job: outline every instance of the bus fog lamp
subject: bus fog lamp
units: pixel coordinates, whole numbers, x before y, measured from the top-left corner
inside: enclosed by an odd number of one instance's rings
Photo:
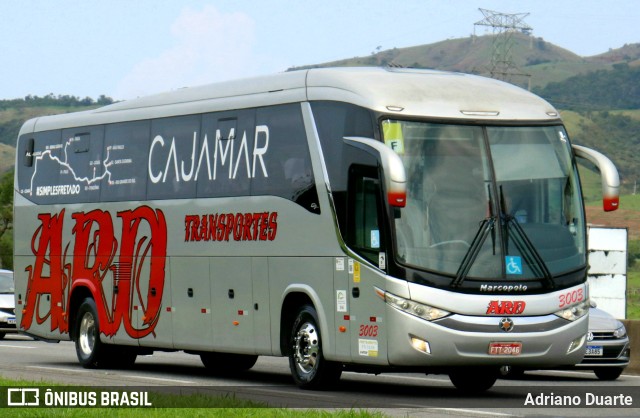
[[[419,351],[427,354],[431,354],[430,345],[428,342],[419,338],[411,336],[411,344],[413,348]]]
[[[567,351],[567,355],[577,350],[582,347],[585,341],[586,336],[582,334],[582,336],[577,338],[571,342]]]

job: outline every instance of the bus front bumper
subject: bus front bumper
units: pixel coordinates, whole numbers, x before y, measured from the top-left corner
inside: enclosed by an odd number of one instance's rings
[[[388,350],[389,365],[415,367],[466,366],[493,366],[514,365],[522,367],[537,367],[541,368],[574,365],[581,362],[585,352],[588,317],[584,316],[573,322],[551,315],[532,317],[479,317],[454,315],[434,321],[427,321],[387,306],[389,339]]]

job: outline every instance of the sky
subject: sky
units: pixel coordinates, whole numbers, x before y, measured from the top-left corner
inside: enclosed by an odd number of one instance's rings
[[[97,98],[101,95],[123,100],[190,86],[280,72],[292,67],[368,55],[375,51],[434,43],[444,40],[492,33],[491,28],[473,25],[484,19],[481,8],[503,13],[530,13],[522,20],[533,28],[533,35],[583,56],[592,56],[632,43],[640,43],[640,0],[418,0],[159,0],[1,0],[0,5],[0,99],[22,98],[28,95],[43,96],[49,94]]]

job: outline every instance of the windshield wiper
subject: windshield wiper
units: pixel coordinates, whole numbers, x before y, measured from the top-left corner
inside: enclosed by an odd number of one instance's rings
[[[452,287],[460,286],[463,282],[477,257],[487,237],[493,232],[495,225],[495,217],[491,217],[481,221],[479,228],[472,242],[470,247],[457,270],[456,277],[451,284]]]
[[[491,234],[493,246],[493,252],[495,255],[495,224],[496,218],[493,213],[493,207],[491,195],[490,186],[488,186],[489,208],[490,216],[480,222],[479,228],[456,273],[456,278],[451,282],[451,287],[458,287],[463,283],[471,268],[478,256],[487,237]]]
[[[507,213],[506,210],[502,188],[500,185],[500,208],[504,234],[505,234],[504,240],[506,249],[505,254],[508,255],[508,246],[509,238],[511,238],[520,253],[535,275],[544,279],[545,285],[549,288],[555,288],[555,283],[551,274],[543,259],[515,217]],[[513,236],[509,233],[512,229],[514,232]]]
[[[508,215],[504,215],[505,217],[507,235],[512,229],[515,233],[511,238],[519,252],[521,253],[526,263],[529,265],[536,277],[543,277],[545,283],[548,288],[555,288],[555,283],[553,278],[541,256],[522,228],[515,217]]]

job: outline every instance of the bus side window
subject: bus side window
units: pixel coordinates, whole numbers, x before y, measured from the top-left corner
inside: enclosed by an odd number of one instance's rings
[[[108,175],[108,167],[103,158],[104,125],[94,125],[79,129],[75,128],[62,129],[61,154],[60,161],[52,161],[53,166],[57,165],[57,171],[59,171],[59,184],[66,185],[74,185],[79,192],[54,195],[55,202],[60,203],[100,202],[102,179]]]
[[[383,235],[380,229],[380,218],[381,198],[380,183],[375,169],[367,168],[352,168],[350,183],[350,199],[348,244],[357,252],[375,265],[379,264],[379,255],[383,248]]]
[[[23,161],[23,165],[27,167],[31,167],[33,166],[34,156],[33,157],[34,150],[34,146],[35,142],[34,138],[29,138],[26,143],[24,157]]]

